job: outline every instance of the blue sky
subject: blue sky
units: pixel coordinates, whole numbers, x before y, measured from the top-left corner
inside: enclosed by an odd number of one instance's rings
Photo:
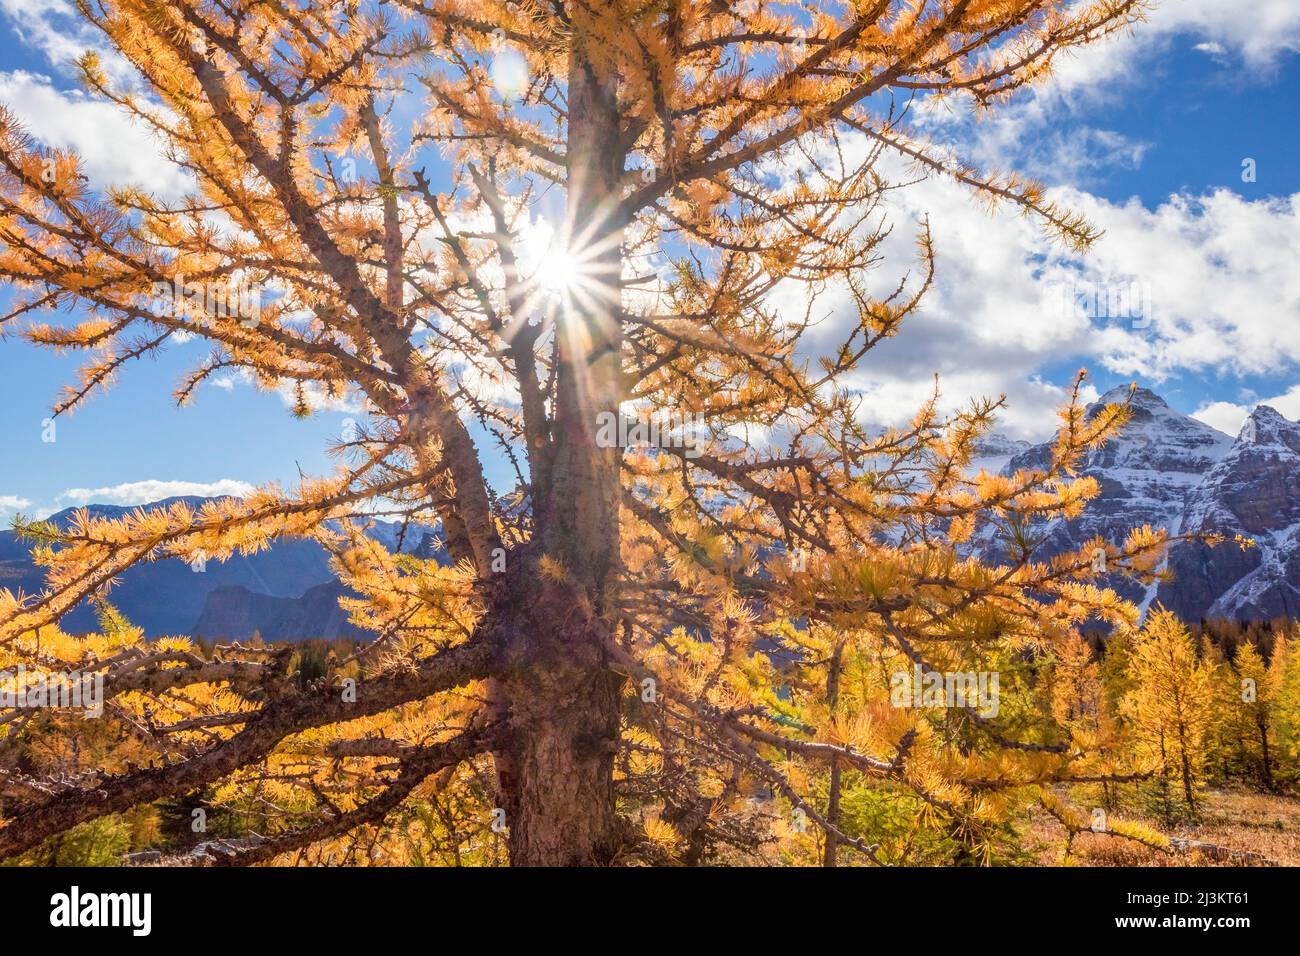
[[[939,371],[948,397],[1006,392],[1012,404],[1004,429],[1017,437],[1045,438],[1061,388],[1079,366],[1089,366],[1096,391],[1138,378],[1177,408],[1232,432],[1253,404],[1266,400],[1293,419],[1300,418],[1300,181],[1300,7],[1294,0],[1259,0],[1248,17],[1233,0],[1166,0],[1143,30],[1063,63],[1059,79],[1026,95],[991,122],[972,123],[962,110],[918,116],[924,132],[987,165],[1024,170],[1042,179],[1060,199],[1085,211],[1108,235],[1086,261],[1038,248],[1035,227],[1005,213],[992,219],[942,184],[912,190],[894,214],[903,222],[929,212],[940,254],[940,281],[922,316],[880,351],[859,382],[882,423],[903,416]],[[204,387],[193,404],[179,410],[169,396],[177,381],[208,352],[201,342],[190,342],[126,371],[112,391],[58,423],[55,442],[42,441],[44,420],[61,387],[74,378],[77,359],[32,348],[12,337],[0,340],[0,441],[8,453],[0,471],[0,519],[92,501],[139,503],[173,492],[226,491],[330,468],[325,448],[341,434],[348,411],[330,410],[295,420],[282,396],[257,391],[239,380]],[[0,101],[14,110],[39,140],[82,149],[94,182],[139,178],[175,186],[180,180],[160,167],[146,140],[123,135],[105,107],[80,99],[68,68],[70,55],[93,40],[77,32],[64,0],[0,0]],[[1094,317],[1044,315],[1044,289],[1064,276],[1104,282],[1131,276],[1150,290],[1156,321],[1137,329]],[[881,281],[888,285],[907,266],[887,259]],[[1242,181],[1245,159],[1254,159],[1254,182]],[[489,468],[503,482],[504,468]]]

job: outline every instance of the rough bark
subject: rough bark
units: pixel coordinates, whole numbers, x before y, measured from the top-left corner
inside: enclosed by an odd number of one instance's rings
[[[838,828],[840,823],[841,768],[838,758],[832,756],[831,760],[826,819],[833,827]],[[834,719],[838,711],[839,689],[842,663],[843,645],[837,645],[833,652],[827,676],[827,698],[830,717]],[[833,868],[837,866],[838,842],[834,832],[826,831],[822,863],[825,868]]]
[[[566,619],[584,600],[566,587],[546,586],[536,609],[554,614],[549,623],[535,614],[525,647],[514,648],[513,666],[504,683],[510,706],[507,759],[497,767],[506,802],[511,865],[520,866],[602,865],[611,861],[618,849],[613,780],[613,768],[618,736],[620,679],[606,667],[598,645],[602,632],[600,622],[579,612]]]
[[[599,865],[611,861],[619,845],[612,771],[618,735],[621,678],[608,667],[605,649],[614,629],[612,592],[619,566],[619,449],[596,447],[597,414],[618,411],[621,399],[621,245],[623,228],[617,202],[624,158],[617,148],[619,128],[614,79],[601,75],[576,41],[569,82],[569,189],[564,235],[571,255],[581,261],[582,286],[562,305],[556,344],[558,366],[549,476],[543,497],[534,502],[538,545],[521,556],[525,566],[508,596],[520,636],[508,653],[503,690],[509,709],[510,743],[497,766],[510,828],[510,863],[520,866]]]

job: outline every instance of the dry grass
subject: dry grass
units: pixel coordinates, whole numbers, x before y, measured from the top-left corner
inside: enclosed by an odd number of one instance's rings
[[[1300,867],[1300,796],[1266,794],[1235,790],[1206,792],[1202,821],[1196,825],[1162,826],[1158,820],[1131,813],[1122,815],[1128,819],[1137,819],[1170,836],[1185,838],[1219,847],[1237,854],[1254,854],[1277,864]],[[1216,860],[1213,853],[1194,849],[1187,852],[1164,853],[1123,838],[1087,832],[1076,837],[1069,861],[1075,865],[1104,867],[1131,866],[1153,867],[1250,865],[1256,861],[1247,856],[1225,855]],[[1027,841],[1036,858],[1043,864],[1060,864],[1063,838],[1060,826],[1044,813],[1034,818]]]

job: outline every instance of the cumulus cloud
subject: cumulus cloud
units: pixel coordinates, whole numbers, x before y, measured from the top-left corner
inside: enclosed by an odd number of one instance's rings
[[[1233,67],[1233,83],[1266,82],[1282,57],[1300,51],[1300,4],[1292,0],[1258,0],[1250,5],[1249,16],[1225,0],[1168,0],[1156,4],[1143,24],[1055,58],[1051,76],[1018,99],[1014,108],[983,116],[975,123],[959,99],[923,103],[912,110],[914,120],[922,130],[941,139],[961,139],[963,156],[994,169],[1015,169],[1050,184],[1087,188],[1103,170],[1138,167],[1152,143],[1088,124],[1088,119],[1103,104],[1122,108],[1126,97],[1149,94],[1150,78],[1177,43],[1187,43],[1221,67]]]
[[[60,507],[79,506],[89,504],[105,504],[123,506],[142,505],[170,497],[185,496],[217,497],[222,496],[245,497],[253,493],[255,487],[247,482],[228,478],[210,482],[152,479],[96,488],[69,488],[56,497]]]
[[[111,103],[91,99],[79,91],[67,91],[56,88],[49,77],[24,71],[0,72],[0,100],[36,140],[49,147],[75,150],[82,160],[85,173],[93,186],[101,189],[113,185],[146,185],[151,191],[164,197],[173,198],[186,192],[191,184],[189,176],[161,153],[158,141]]]
[[[913,110],[915,129],[938,143],[959,144],[961,157],[984,169],[999,170],[1013,169],[1051,185],[1068,184],[1087,189],[1103,175],[1114,170],[1139,168],[1153,143],[1108,129],[1084,124],[1066,88],[1049,83],[1016,101],[1013,107],[977,118],[949,101],[927,100]]]
[[[1217,401],[1203,404],[1191,416],[1226,434],[1233,435],[1237,434],[1250,410],[1247,406],[1223,401]]]
[[[1016,437],[1041,437],[1061,396],[1059,386],[1038,376],[1048,367],[1059,384],[1072,366],[1083,365],[1154,385],[1190,372],[1295,378],[1300,367],[1300,340],[1292,319],[1300,310],[1300,274],[1293,268],[1300,251],[1300,194],[1252,201],[1226,190],[1174,195],[1151,209],[1137,199],[1116,203],[1088,192],[1094,177],[1110,169],[1140,167],[1150,143],[1086,124],[1108,103],[1119,102],[1177,40],[1238,69],[1240,79],[1264,81],[1279,58],[1300,49],[1300,5],[1291,0],[1259,0],[1248,17],[1222,0],[1182,0],[1158,4],[1136,30],[1057,59],[1053,76],[1013,106],[975,122],[954,101],[920,103],[911,116],[920,131],[986,168],[1019,170],[1047,182],[1051,198],[1084,214],[1106,234],[1084,259],[1045,244],[1035,224],[1006,211],[990,217],[972,203],[967,190],[931,179],[891,195],[895,233],[886,245],[885,272],[906,256],[912,222],[928,214],[940,259],[936,285],[919,314],[893,342],[881,347],[863,385],[882,421],[898,421],[929,388],[928,376],[938,372],[951,403],[968,394],[1007,394],[1012,407],[1003,424]],[[1070,299],[1090,289],[1102,299],[1132,287],[1142,304],[1139,313],[1081,309]],[[1234,433],[1250,407],[1218,401],[1200,409],[1205,421]],[[881,275],[881,289],[898,274]]]
[[[1088,269],[1100,276],[1130,276],[1149,289],[1151,312],[1149,325],[1113,324],[1103,330],[1095,351],[1113,371],[1159,380],[1176,371],[1212,368],[1237,374],[1280,372],[1300,364],[1300,335],[1296,334],[1293,317],[1300,311],[1300,275],[1293,266],[1300,255],[1300,195],[1251,202],[1225,189],[1202,196],[1177,195],[1151,211],[1135,200],[1117,205],[1077,191],[1067,191],[1061,199],[1082,211],[1108,231],[1087,259]]]
[[[367,414],[369,404],[359,390],[349,389],[339,396],[330,395],[316,382],[301,382],[285,379],[277,385],[275,390],[286,408],[296,409],[302,399],[310,413],[327,412],[338,412],[348,414]]]
[[[1237,435],[1247,416],[1259,405],[1265,405],[1273,408],[1284,416],[1294,421],[1300,421],[1300,384],[1283,393],[1251,404],[1242,404],[1223,401],[1217,401],[1204,404],[1194,412],[1192,416],[1230,435]]]
[[[1190,34],[1210,38],[1200,46],[1213,48],[1212,52],[1231,51],[1241,57],[1247,65],[1255,68],[1270,66],[1281,54],[1300,51],[1300,6],[1292,0],[1253,0],[1247,12],[1240,5],[1219,0],[1177,0],[1158,4],[1152,12],[1146,28],[1156,37],[1178,34]]]
[[[55,68],[68,73],[73,72],[78,59],[88,51],[99,55],[101,68],[115,81],[133,83],[137,74],[132,65],[110,47],[104,44],[102,34],[81,18],[70,0],[0,0],[0,12],[26,48],[41,52]]]
[[[1243,5],[1222,0],[1164,0],[1150,10],[1146,22],[1103,43],[1080,49],[1058,61],[1049,88],[1084,96],[1105,96],[1115,92],[1107,86],[1134,78],[1148,75],[1137,66],[1156,60],[1176,39],[1197,40],[1193,48],[1222,60],[1237,61],[1248,71],[1262,75],[1270,71],[1282,56],[1300,51],[1300,5],[1291,0],[1252,0],[1247,11]]]
[[[284,378],[272,389],[286,408],[297,409],[300,397],[305,400],[308,411],[312,413],[325,412],[338,412],[348,414],[366,414],[369,409],[365,398],[358,390],[350,389],[339,396],[330,396],[318,382],[300,382]],[[253,373],[247,368],[238,368],[228,375],[208,379],[207,385],[231,393],[238,386],[261,387]]]
[[[932,177],[890,194],[885,206],[892,231],[881,247],[882,263],[870,278],[873,292],[887,295],[910,266],[914,287],[918,273],[913,240],[923,217],[930,222],[937,258],[937,276],[918,313],[867,359],[853,384],[867,399],[862,414],[879,424],[895,424],[911,416],[939,376],[946,410],[971,398],[1006,394],[1010,406],[999,427],[1017,438],[1043,438],[1055,425],[1054,411],[1065,399],[1070,371],[1082,366],[1156,386],[1174,377],[1211,371],[1229,375],[1289,376],[1300,367],[1300,341],[1291,318],[1300,312],[1300,196],[1251,201],[1228,191],[1175,196],[1151,210],[1135,199],[1118,204],[1075,188],[1057,188],[1048,195],[1083,214],[1106,234],[1085,257],[1078,256],[1046,238],[1038,222],[1007,206],[991,215],[963,186]],[[821,319],[810,353],[831,350],[854,315],[848,296],[829,293],[814,309]],[[788,315],[803,315],[805,303],[792,288],[773,303]],[[888,160],[882,168],[895,182],[908,177]]]
[[[10,495],[0,495],[0,514],[4,514],[13,512],[30,507],[33,503],[26,498]]]

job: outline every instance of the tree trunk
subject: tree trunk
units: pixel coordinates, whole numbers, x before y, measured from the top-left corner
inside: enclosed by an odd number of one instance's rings
[[[826,818],[831,825],[838,828],[840,823],[841,769],[838,759],[832,756],[831,761]],[[842,662],[843,645],[837,645],[833,652],[828,671],[827,682],[828,709],[832,720],[837,716]],[[834,833],[826,832],[822,864],[827,868],[834,868],[837,864],[838,840]]]
[[[558,615],[549,625],[535,617],[533,634],[526,635],[505,686],[510,702],[508,761],[498,763],[498,773],[505,794],[511,865],[519,866],[568,866],[601,865],[611,861],[619,846],[613,787],[613,766],[618,735],[620,679],[603,665],[598,644],[600,629],[593,623],[573,629],[564,628]],[[575,602],[560,588],[557,594],[545,599],[540,606],[558,611],[572,610]]]
[[[1160,763],[1161,769],[1160,774],[1161,778],[1160,785],[1165,821],[1170,822],[1173,817],[1170,794],[1168,757],[1166,751],[1164,731],[1159,734]]]
[[[1181,761],[1181,772],[1185,798],[1190,811],[1194,817],[1197,812],[1197,805],[1194,792],[1194,786],[1187,739],[1188,735],[1184,726],[1180,724],[1178,730]]]
[[[576,28],[569,79],[568,184],[567,212],[562,239],[581,273],[559,307],[556,332],[558,365],[547,483],[533,504],[537,535],[499,609],[517,622],[502,689],[509,710],[510,742],[498,766],[508,824],[512,866],[601,865],[611,861],[620,843],[613,782],[622,678],[607,667],[607,648],[618,624],[613,596],[619,569],[620,449],[596,447],[598,414],[618,413],[623,394],[621,285],[623,223],[618,205],[624,161],[613,78],[601,76],[585,55],[580,28]]]
[[[1263,781],[1266,788],[1272,792],[1274,788],[1268,741],[1267,724],[1262,720],[1258,720],[1257,724],[1260,734],[1262,750],[1262,761]]]

